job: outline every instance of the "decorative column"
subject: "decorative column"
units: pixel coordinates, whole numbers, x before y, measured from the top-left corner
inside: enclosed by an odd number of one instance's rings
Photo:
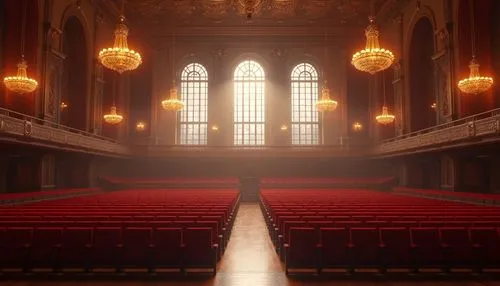
[[[454,97],[454,91],[451,70],[452,72],[452,62],[449,33],[445,27],[436,32],[438,39],[438,52],[432,57],[434,64],[435,83],[436,107],[437,119],[436,117],[437,124],[445,123],[453,120],[454,114],[453,107],[455,104],[453,99]]]
[[[104,79],[104,67],[100,64],[97,58],[94,62],[94,80],[93,78],[94,86],[93,90],[94,96],[94,116],[93,125],[91,128],[91,132],[95,134],[101,134],[102,130],[103,118],[103,101],[105,80]]]
[[[394,102],[395,126],[395,130],[396,136],[400,136],[404,134],[405,126],[405,118],[403,110],[404,110],[404,83],[402,75],[402,66],[401,60],[395,63],[394,63],[392,67],[394,76],[392,81],[394,98]]]
[[[287,69],[285,59],[287,58],[288,50],[281,48],[272,48],[269,55],[272,61],[274,73],[266,75],[266,102],[268,107],[265,108],[273,112],[266,112],[266,130],[267,136],[266,145],[288,145],[291,140],[290,132],[287,131],[291,130],[290,121],[291,115],[290,117],[291,109],[289,108],[283,108],[283,106],[290,106],[291,96],[289,71]],[[284,124],[289,128],[285,131],[279,128]]]

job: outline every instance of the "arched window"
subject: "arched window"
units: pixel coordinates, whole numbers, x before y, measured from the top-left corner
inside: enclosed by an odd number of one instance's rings
[[[263,69],[259,63],[249,60],[245,60],[236,67],[234,74],[234,145],[265,145],[265,74]]]
[[[207,144],[207,124],[208,118],[207,114],[208,100],[208,77],[206,69],[200,63],[189,63],[183,70],[181,74],[181,100],[185,103],[185,107],[181,110],[180,115],[179,143],[183,145],[202,145]]]
[[[316,70],[311,64],[305,63],[301,63],[292,70],[291,77],[291,111],[292,139],[292,144],[299,145],[312,145],[320,143],[320,133],[318,112],[315,105],[318,98],[319,91],[318,80],[318,74]]]

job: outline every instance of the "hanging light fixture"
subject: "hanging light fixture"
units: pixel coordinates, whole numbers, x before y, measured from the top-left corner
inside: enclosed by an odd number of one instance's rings
[[[11,91],[19,94],[23,94],[32,92],[36,90],[38,86],[37,81],[33,79],[28,77],[27,73],[27,69],[28,65],[24,58],[25,48],[26,26],[27,0],[24,0],[23,3],[22,20],[21,43],[21,59],[17,66],[17,72],[16,76],[8,76],[4,78],[4,83],[7,89]]]
[[[112,105],[110,109],[110,113],[104,115],[103,118],[105,122],[112,125],[116,125],[122,122],[123,118],[123,116],[117,113],[117,108],[115,104],[115,80],[113,80],[113,91],[112,89],[113,97],[113,101]]]
[[[141,55],[135,51],[128,48],[127,40],[129,29],[125,23],[124,10],[124,0],[122,0],[121,9],[121,13],[119,22],[116,27],[114,34],[115,34],[114,44],[112,48],[106,48],[100,51],[98,57],[103,66],[109,69],[116,71],[121,74],[123,72],[136,69],[142,62]]]
[[[119,114],[117,114],[117,109],[115,105],[113,104],[110,109],[110,113],[104,115],[104,117],[103,117],[106,123],[113,125],[115,125],[121,123],[123,119],[123,116]]]
[[[474,5],[472,0],[470,0],[470,14],[471,34],[472,56],[472,60],[470,61],[469,68],[470,70],[469,77],[464,79],[460,80],[457,85],[460,90],[464,93],[471,94],[478,94],[486,91],[490,89],[493,84],[493,78],[486,76],[481,76],[479,70],[480,65],[476,59],[475,33],[474,16]]]
[[[324,71],[324,78],[325,76],[324,84],[321,91],[321,98],[316,103],[316,107],[319,112],[324,112],[333,111],[337,108],[338,104],[338,102],[331,98],[330,93],[330,89],[328,88],[327,75],[327,69],[325,66]],[[325,62],[328,62],[327,41],[327,33],[325,30],[324,50],[324,54]]]
[[[382,73],[383,96],[383,98],[384,102],[382,108],[382,113],[376,116],[376,120],[379,124],[386,125],[393,123],[395,119],[395,115],[389,113],[388,108],[386,104],[385,85],[385,80],[384,73]]]
[[[379,38],[380,33],[375,23],[374,0],[371,0],[371,15],[369,18],[369,26],[365,29],[366,43],[365,49],[357,52],[352,56],[352,65],[358,70],[372,74],[382,71],[390,67],[394,61],[395,58],[391,51],[380,47]]]
[[[337,108],[338,104],[338,102],[330,98],[330,90],[327,85],[327,81],[325,79],[325,82],[321,92],[321,99],[316,102],[316,106],[318,111],[320,112],[324,112],[333,111]]]
[[[175,77],[174,61],[175,57],[175,34],[173,34],[173,38],[172,53],[171,57],[172,67],[172,72],[173,80],[172,85],[169,91],[169,97],[161,102],[162,106],[165,110],[177,112],[183,109],[185,105],[184,102],[179,99],[178,95],[178,91],[176,86]]]

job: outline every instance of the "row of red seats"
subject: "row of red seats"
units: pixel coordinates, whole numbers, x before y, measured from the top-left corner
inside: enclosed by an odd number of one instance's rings
[[[153,242],[158,233],[167,230],[174,230],[180,233],[180,263],[175,264],[181,270],[192,267],[208,268],[215,273],[215,262],[220,258],[227,243],[235,216],[238,208],[239,194],[237,190],[129,190],[76,198],[20,206],[0,208],[0,228],[3,228],[5,237],[16,237],[16,231],[32,232],[32,239],[22,259],[22,268],[17,263],[17,269],[27,271],[34,268],[38,268],[39,254],[52,263],[48,268],[55,270],[69,267],[64,258],[68,253],[67,248],[72,246],[65,239],[77,230],[91,233],[91,241],[85,244],[97,250],[108,237],[113,242],[106,245],[118,245],[118,250],[113,254],[98,250],[98,257],[91,256],[85,271],[97,267],[113,268],[120,270],[122,266],[148,268],[164,267],[150,255],[171,256],[168,252],[156,253],[166,248],[157,248],[159,241]],[[131,253],[142,253],[142,259],[136,266],[126,265],[126,256]],[[24,241],[20,239],[0,239],[3,249],[16,249],[16,241]],[[200,247],[208,244],[202,241],[196,242],[191,236],[196,236],[200,239],[207,236],[200,232],[208,234],[208,241],[211,250],[203,252]],[[108,198],[112,201],[119,201],[123,203],[109,206],[103,203]],[[113,265],[101,262],[112,257],[119,264]],[[134,241],[134,233],[140,230],[143,234],[142,239],[138,238]],[[56,246],[52,252],[45,251],[48,245]],[[151,234],[151,239],[144,239],[146,232]],[[206,208],[197,207],[207,200]],[[3,268],[9,268],[10,262],[6,261]],[[134,205],[138,201],[146,203],[142,205]],[[194,258],[208,263],[197,263]],[[40,237],[45,237],[40,247]],[[157,197],[160,205],[154,204]],[[146,251],[144,245],[150,245]],[[121,244],[129,246],[124,249]],[[172,201],[172,208],[168,207]],[[156,207],[150,209],[151,204]],[[64,248],[65,243],[70,246]]]
[[[348,233],[353,229],[366,228],[376,231],[383,228],[394,227],[409,228],[437,228],[456,227],[464,229],[471,227],[499,227],[500,210],[496,208],[439,201],[421,198],[399,196],[388,193],[376,192],[365,190],[261,190],[261,207],[266,219],[269,230],[277,251],[282,259],[286,259],[286,251],[302,251],[298,245],[296,250],[291,242],[290,230],[294,228],[306,228],[317,234],[319,229],[326,228],[333,228]],[[287,249],[286,245],[292,248]],[[384,264],[379,260],[380,265]],[[352,265],[356,265],[355,260]]]
[[[390,181],[394,179],[393,177],[383,177],[361,178],[351,178],[339,177],[335,178],[329,177],[318,177],[314,178],[308,177],[291,177],[287,178],[283,177],[279,177],[277,178],[261,178],[259,182],[263,185],[274,184],[278,184],[287,185],[291,186],[299,184],[310,184],[308,185],[319,184],[331,183],[338,184],[356,184],[360,183],[379,184],[384,183]]]
[[[436,268],[448,273],[452,268],[468,268],[479,271],[492,267],[500,267],[500,236],[497,228],[467,228],[453,227],[431,228],[351,228],[347,230],[343,228],[324,228],[316,229],[308,227],[292,227],[289,232],[290,240],[285,246],[285,257],[286,273],[295,268],[311,268],[318,272],[330,268],[345,268],[349,273],[364,267],[375,268],[382,272],[396,268],[401,268],[416,272],[428,268]]]
[[[17,202],[21,202],[46,199],[51,198],[55,198],[63,196],[91,193],[99,191],[99,189],[95,188],[84,188],[80,189],[62,189],[41,191],[20,193],[12,193],[0,194],[0,205],[13,203]]]
[[[212,268],[215,274],[218,255],[218,249],[219,245],[212,242],[212,227],[168,228],[129,227],[125,228],[105,227],[71,227],[65,228],[47,227],[27,228],[14,228],[0,229],[0,268],[6,271],[12,268],[21,269],[26,272],[49,269],[56,272],[72,271],[91,272],[97,268],[110,268],[120,272],[127,268],[138,268],[147,269],[150,273],[163,268],[175,268],[181,271],[191,267],[203,267]]]
[[[474,201],[484,203],[496,204],[500,203],[500,194],[470,193],[472,192],[458,192],[446,190],[420,189],[416,188],[401,187],[397,187],[393,189],[396,192],[418,195],[426,196],[430,196],[438,198],[453,199],[463,199],[469,201]]]

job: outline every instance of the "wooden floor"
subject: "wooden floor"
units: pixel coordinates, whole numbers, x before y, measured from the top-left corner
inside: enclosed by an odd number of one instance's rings
[[[192,286],[206,286],[210,285],[219,286],[284,286],[307,285],[330,285],[349,286],[364,285],[411,286],[415,285],[434,286],[477,286],[481,285],[494,286],[500,286],[500,281],[466,281],[462,280],[456,281],[385,281],[379,280],[365,281],[347,280],[319,281],[313,278],[307,281],[289,279],[285,276],[283,267],[275,252],[267,231],[263,216],[257,203],[252,204],[242,203],[235,222],[231,238],[226,251],[220,263],[216,277],[193,281],[85,281],[52,281],[48,282],[38,281],[0,281],[0,286],[77,286],[81,285],[104,286],[161,286],[181,285]]]

